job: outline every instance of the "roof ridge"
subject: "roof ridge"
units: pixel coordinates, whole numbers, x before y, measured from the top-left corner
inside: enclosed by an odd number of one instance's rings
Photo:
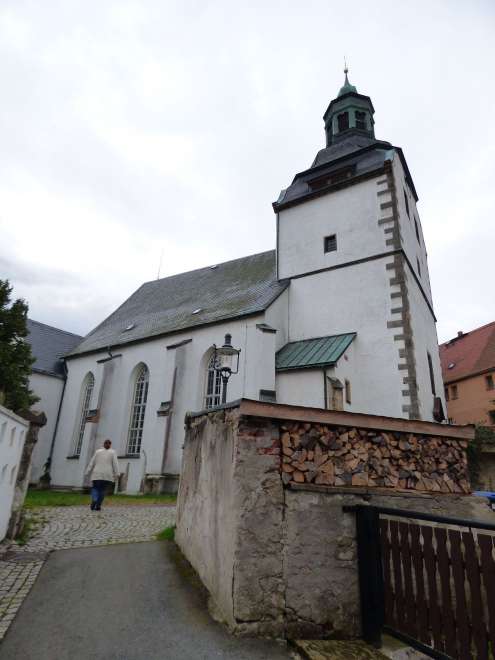
[[[492,325],[495,325],[495,321],[492,321],[472,330],[466,331],[462,335],[453,337],[440,344],[440,346],[448,346],[451,342],[456,341],[463,338],[468,335],[472,335],[472,334],[487,328]]]
[[[338,333],[334,334],[308,338],[304,339],[294,340],[287,342],[284,346],[295,343],[311,341],[315,341],[321,339],[326,339],[331,337],[335,337],[346,336],[352,334],[357,335],[357,331],[350,331],[348,332]]]
[[[40,322],[28,317],[29,318],[27,320],[31,323],[46,327],[61,333],[67,334],[76,337],[83,339],[81,338],[85,337],[72,332],[41,322]]]
[[[275,252],[275,249],[274,249],[261,252],[240,257],[223,262],[218,262],[198,268],[173,274],[168,276],[156,279],[143,282],[141,286],[155,282],[164,280],[205,270],[209,270],[215,267],[223,266],[237,261],[241,261],[249,258],[256,257],[267,254]]]

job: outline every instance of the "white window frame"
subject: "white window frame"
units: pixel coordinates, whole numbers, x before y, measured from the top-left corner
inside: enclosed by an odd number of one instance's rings
[[[215,355],[213,352],[207,365],[204,405],[205,409],[209,409],[214,407],[220,405],[221,401],[222,385],[222,379],[219,371],[215,370]]]
[[[149,371],[146,365],[142,364],[136,373],[131,406],[129,427],[128,432],[126,454],[130,456],[140,456],[144,425],[145,415],[149,385]]]
[[[79,418],[76,429],[76,433],[74,441],[72,456],[79,457],[81,453],[84,435],[86,420],[90,409],[90,405],[95,383],[94,375],[90,371],[85,377],[83,382]]]

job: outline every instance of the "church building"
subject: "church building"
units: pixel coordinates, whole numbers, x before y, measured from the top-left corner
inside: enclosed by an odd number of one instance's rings
[[[405,418],[443,421],[444,396],[425,244],[416,204],[417,194],[402,149],[375,137],[373,103],[349,82],[346,69],[344,85],[323,114],[326,146],[320,150],[309,168],[297,174],[273,205],[277,230],[276,249],[145,283],[66,356],[67,380],[51,462],[52,485],[79,488],[86,485],[84,471],[94,451],[109,437],[119,457],[121,491],[139,492],[153,484],[160,489],[175,490],[180,469],[185,414],[242,398]],[[233,354],[233,372],[225,387],[214,349],[223,345]]]

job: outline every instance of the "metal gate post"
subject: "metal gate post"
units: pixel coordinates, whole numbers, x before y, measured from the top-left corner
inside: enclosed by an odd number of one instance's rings
[[[362,629],[362,636],[365,641],[377,648],[381,648],[381,633],[384,622],[384,591],[382,567],[379,520],[379,513],[373,506],[362,506],[358,505],[354,509],[356,513],[356,523],[359,579],[361,607]]]

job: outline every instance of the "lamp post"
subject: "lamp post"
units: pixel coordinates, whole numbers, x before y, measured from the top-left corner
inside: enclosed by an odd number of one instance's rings
[[[239,355],[242,349],[235,349],[231,344],[232,339],[231,335],[226,333],[223,346],[218,347],[214,344],[214,369],[221,375],[222,381],[222,396],[221,403],[225,405],[226,401],[228,380],[232,374],[237,374],[239,369]]]

